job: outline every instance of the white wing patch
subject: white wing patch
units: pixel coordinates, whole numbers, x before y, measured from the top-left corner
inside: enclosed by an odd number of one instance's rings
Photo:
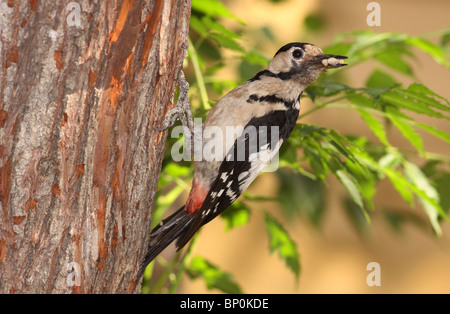
[[[226,182],[229,175],[225,172],[221,174],[221,178],[223,182]]]
[[[269,165],[271,161],[278,151],[283,143],[281,138],[277,143],[273,150],[269,149],[267,145],[262,146],[265,148],[256,153],[250,155],[250,156],[255,155],[252,162],[249,157],[251,166],[248,172],[247,171],[240,174],[238,178],[239,184],[239,188],[241,193],[245,191],[262,170]]]
[[[230,199],[233,202],[237,197],[237,196],[233,190],[229,189],[226,194]]]

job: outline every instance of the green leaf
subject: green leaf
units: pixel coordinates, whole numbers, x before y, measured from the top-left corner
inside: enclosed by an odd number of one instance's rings
[[[360,190],[356,182],[355,181],[349,174],[342,170],[339,170],[335,171],[336,176],[346,189],[349,194],[354,202],[361,208],[364,208],[364,205]],[[370,221],[370,220],[367,216],[366,218]]]
[[[221,47],[229,49],[235,51],[244,53],[245,49],[238,43],[232,38],[223,36],[223,35],[215,33],[211,33],[208,37],[216,41]]]
[[[204,24],[197,16],[193,15],[192,15],[189,23],[190,27],[203,36],[206,36],[208,31]]]
[[[422,129],[433,135],[446,141],[450,143],[450,134],[447,133],[443,131],[436,129],[436,127],[423,124],[419,123],[415,124]]]
[[[297,129],[293,129],[296,131],[300,131],[300,136],[303,138],[308,136],[316,132],[319,132],[324,129],[315,125],[302,124],[300,125],[299,125]]]
[[[259,195],[253,195],[249,193],[246,190],[242,196],[247,200],[262,202],[274,201],[278,201],[280,200],[276,197],[270,197]]]
[[[204,280],[206,284],[208,289],[217,289],[225,293],[236,294],[240,294],[242,293],[241,289],[237,283],[233,280],[233,276],[230,274],[221,270],[216,266],[207,261],[201,256],[195,256],[192,260],[188,268],[186,269],[187,273],[191,279],[196,279],[200,277]]]
[[[375,69],[370,76],[366,82],[366,86],[369,88],[387,88],[392,86],[396,84],[396,81],[389,75],[383,71],[376,69]]]
[[[318,180],[313,180],[310,178],[294,171],[288,171],[291,169],[281,169],[275,173],[277,173],[280,182],[277,195],[281,204],[288,217],[292,217],[299,212],[305,215],[314,226],[318,227],[322,221],[323,215],[325,212],[325,196],[322,182]]]
[[[357,204],[348,198],[345,198],[344,203],[344,208],[346,213],[353,225],[359,233],[360,235],[364,235],[367,233],[369,226],[369,221],[366,216],[366,213],[363,211],[361,209]]]
[[[210,30],[215,31],[221,35],[231,39],[235,38],[239,38],[240,36],[224,26],[208,17],[204,17],[203,19],[202,17],[202,21],[206,27]]]
[[[404,200],[412,207],[414,204],[414,196],[410,187],[410,183],[406,180],[403,174],[393,169],[385,169],[384,172],[387,176],[394,187]]]
[[[375,58],[383,63],[392,69],[393,69],[407,75],[412,75],[412,70],[409,64],[403,60],[402,55],[399,50],[395,51],[388,50],[388,51],[380,53],[378,53],[375,57]]]
[[[424,103],[425,100],[431,101],[430,98],[424,98],[420,95],[408,93],[409,92],[405,90],[398,89],[392,90],[381,95],[381,99],[385,102],[393,105],[399,108],[406,109],[413,112],[439,118],[445,118],[449,119],[448,117],[444,116],[441,112],[433,110],[431,106],[426,106],[427,103]],[[437,105],[435,101],[433,104]]]
[[[305,27],[309,30],[307,31],[316,32],[324,29],[326,25],[326,19],[322,15],[315,13],[314,13],[305,17],[304,22]]]
[[[422,138],[421,137],[407,121],[397,117],[393,112],[394,111],[390,111],[387,115],[389,119],[402,134],[422,155],[425,155],[425,151],[424,153]]]
[[[403,159],[401,155],[397,152],[392,152],[386,154],[378,160],[378,163],[382,169],[391,168],[389,169],[394,169],[402,163]]]
[[[328,54],[335,54],[339,55],[348,56],[348,53],[352,46],[352,43],[349,43],[337,42],[325,48],[323,51]]]
[[[314,173],[319,179],[324,180],[329,171],[329,169],[326,163],[327,158],[322,158],[324,153],[320,146],[315,140],[308,140],[303,143],[304,147],[304,151],[305,157],[308,162],[312,168]]]
[[[325,81],[322,85],[322,87],[324,87],[323,95],[326,96],[330,96],[342,91],[350,90],[351,89],[347,86],[346,85],[331,81]]]
[[[440,42],[441,46],[445,47],[446,46],[450,43],[450,32],[445,34],[442,37]]]
[[[164,171],[166,173],[170,176],[176,178],[188,175],[190,172],[190,168],[188,167],[182,166],[178,164],[174,163],[170,163],[165,166]]]
[[[439,171],[439,175],[434,181],[435,185],[440,197],[440,203],[441,207],[446,213],[450,213],[450,193],[448,193],[448,188],[450,185],[450,173],[441,170]]]
[[[436,190],[422,171],[415,164],[403,159],[402,164],[405,171],[405,175],[393,169],[385,168],[383,170],[390,180],[396,189],[412,208],[414,204],[414,195],[418,198],[424,209],[436,234],[441,236],[442,232],[438,218],[441,217],[448,220],[446,213],[439,204],[439,195]]]
[[[152,214],[153,214],[152,221],[152,226],[156,226],[156,224],[160,222],[165,212],[169,207],[169,206],[173,204],[185,189],[182,185],[177,185],[175,187],[165,194],[164,194],[160,192],[157,193],[156,204]]]
[[[374,108],[374,102],[372,98],[365,95],[359,92],[354,91],[350,91],[346,93],[346,98],[352,103],[360,107]]]
[[[270,249],[271,253],[278,251],[280,257],[284,260],[286,265],[295,275],[297,277],[299,276],[300,268],[299,255],[296,244],[291,238],[287,232],[278,221],[275,220],[270,214],[266,212],[265,215],[265,221],[266,229],[268,233],[269,237]]]
[[[375,163],[375,162],[365,149],[352,149],[352,153],[358,162],[346,162],[346,169],[351,175],[356,182],[360,193],[364,201],[364,205],[368,208],[373,210],[374,206],[373,199],[376,193],[376,187],[378,180],[383,176],[379,174],[378,169],[372,169],[369,164]],[[360,208],[363,214],[365,214],[365,208]],[[360,143],[361,147],[364,147],[364,143]],[[361,138],[354,140],[360,142]]]
[[[396,35],[392,33],[377,33],[370,31],[364,31],[362,32],[355,32],[356,36],[354,37],[354,41],[352,46],[348,53],[349,58],[350,56],[359,54],[363,51],[368,49],[372,49],[389,40],[393,41]]]
[[[387,209],[383,211],[383,215],[386,220],[393,230],[399,233],[402,231],[403,227],[406,223],[411,223],[425,230],[428,225],[421,216],[417,213],[411,211]]]
[[[225,5],[221,1],[217,0],[192,0],[191,7],[192,9],[211,17],[224,17],[233,19],[237,21],[242,24],[245,24],[243,20],[240,19],[229,11]]]
[[[323,94],[324,88],[317,84],[310,84],[307,88],[306,86],[305,92],[307,96],[308,97],[314,102],[316,98],[323,96]]]
[[[383,33],[374,32],[370,30],[364,31],[356,31],[344,33],[336,36],[330,49],[335,51],[337,46],[342,50],[346,50],[344,54],[349,57],[353,64],[374,57],[379,59],[388,66],[406,74],[410,71],[410,66],[399,56],[404,54],[412,56],[411,48],[415,47],[423,51],[434,58],[437,62],[447,67],[450,67],[450,52],[442,46],[433,43],[421,37],[413,37],[407,34],[385,32]]]
[[[446,59],[450,58],[450,52],[445,49],[442,47],[419,37],[411,37],[406,40],[406,44],[407,43],[420,49],[430,55],[439,63],[449,68],[450,68],[450,61]]]
[[[242,58],[249,63],[249,64],[254,65],[265,67],[267,66],[270,60],[265,56],[256,50],[251,50],[247,52]]]
[[[226,221],[226,225],[225,230],[227,231],[233,228],[237,227],[242,226],[248,223],[250,218],[250,212],[249,208],[245,206],[242,202],[236,201],[219,216]]]
[[[357,110],[365,122],[381,142],[382,143],[386,146],[390,146],[383,124],[380,121],[367,111],[360,109],[361,110]]]
[[[359,164],[358,158],[356,158],[355,154],[360,148],[351,140],[346,137],[341,135],[334,130],[330,130],[327,139],[333,146],[337,148],[337,152],[339,152],[342,156],[337,155],[336,157],[340,160],[343,156],[351,162],[356,163],[354,164]]]
[[[427,215],[436,234],[441,235],[442,231],[438,219],[440,212],[443,212],[439,205],[439,196],[436,190],[430,183],[428,179],[422,172],[419,167],[412,163],[405,161],[404,163],[405,173],[407,177],[416,188],[424,193],[428,197],[426,198],[421,195],[416,193]]]
[[[399,90],[399,93],[423,103],[425,105],[441,110],[445,111],[450,112],[450,104],[448,100],[432,91],[428,88],[422,84],[413,83],[405,90]]]

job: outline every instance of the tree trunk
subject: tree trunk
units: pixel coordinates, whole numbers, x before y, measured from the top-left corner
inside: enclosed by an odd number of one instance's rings
[[[140,283],[136,277],[140,260],[146,251],[151,215],[167,134],[155,130],[172,104],[175,86],[185,53],[181,43],[186,43],[190,10],[190,0],[45,1],[0,0],[0,256],[0,293],[135,293],[140,291]]]

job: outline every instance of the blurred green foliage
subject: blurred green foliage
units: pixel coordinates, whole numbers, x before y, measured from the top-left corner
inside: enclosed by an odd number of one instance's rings
[[[326,209],[327,189],[325,182],[329,175],[334,175],[349,193],[343,201],[343,207],[349,219],[361,235],[366,234],[375,208],[374,199],[379,181],[387,180],[411,208],[419,204],[429,218],[427,223],[415,211],[407,212],[386,206],[382,213],[393,230],[400,232],[404,223],[412,223],[426,230],[431,228],[436,235],[442,234],[441,223],[448,223],[450,174],[450,157],[427,151],[422,136],[424,131],[449,145],[450,134],[438,129],[431,123],[421,122],[421,116],[450,120],[450,103],[419,81],[412,68],[418,50],[424,52],[445,68],[450,69],[450,53],[447,47],[450,41],[450,28],[432,34],[438,44],[432,42],[427,36],[413,36],[397,33],[378,33],[371,31],[354,31],[338,35],[324,52],[348,56],[348,67],[340,71],[326,72],[312,85],[308,87],[305,93],[316,105],[308,111],[301,113],[297,126],[280,152],[279,188],[277,198],[251,195],[247,192],[221,216],[226,222],[226,230],[244,226],[251,219],[251,203],[268,201],[280,203],[289,219],[298,213],[319,228]],[[246,23],[233,14],[218,0],[192,0],[189,57],[185,72],[190,85],[189,95],[195,117],[205,117],[208,111],[223,94],[268,65],[269,59],[255,50],[245,50],[240,42],[240,34]],[[149,266],[144,277],[143,291],[152,293],[175,292],[184,273],[192,280],[202,278],[208,288],[230,293],[242,293],[241,288],[231,275],[200,256],[191,257],[192,242],[183,256],[177,255],[169,262],[158,256],[156,262],[164,267],[158,278],[152,278],[154,263]],[[170,156],[170,149],[176,140],[169,136],[152,223],[158,223],[168,208],[176,203],[183,191],[188,191],[193,170],[191,164],[183,161],[175,163]],[[357,112],[379,141],[373,142],[357,133],[342,134],[336,130],[302,123],[305,116],[328,108],[342,108]],[[269,252],[276,252],[297,278],[300,273],[300,255],[289,233],[271,213],[264,211],[264,227],[267,231]],[[345,84],[345,72],[356,65],[369,60],[375,61],[375,66],[363,86],[352,87]],[[216,78],[216,73],[226,65],[224,50],[234,51],[234,58],[240,60],[239,70],[241,77],[237,82]],[[326,21],[319,15],[312,14],[303,22],[309,31],[319,31],[325,27]],[[402,149],[392,144],[389,137],[394,128],[411,144],[411,149]],[[403,87],[392,73],[412,79],[415,83]],[[235,20],[236,30],[224,27],[221,23],[223,18]],[[267,28],[261,31],[262,35],[275,40],[273,33]]]

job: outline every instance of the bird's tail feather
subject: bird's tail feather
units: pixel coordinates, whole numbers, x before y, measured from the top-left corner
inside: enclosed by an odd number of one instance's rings
[[[146,266],[168,246],[175,240],[178,238],[189,229],[193,220],[193,215],[187,214],[183,206],[177,211],[165,219],[151,231],[148,250],[141,264],[138,278],[142,275],[145,270]],[[182,247],[178,247],[179,250]]]

